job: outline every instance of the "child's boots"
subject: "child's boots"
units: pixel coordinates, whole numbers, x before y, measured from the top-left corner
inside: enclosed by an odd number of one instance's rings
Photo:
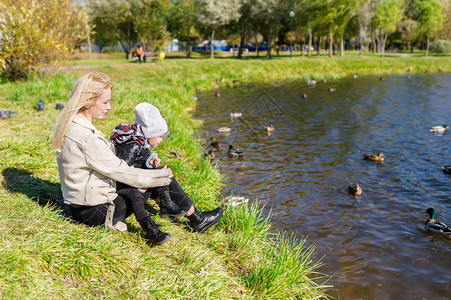
[[[171,200],[170,194],[168,189],[164,189],[158,192],[158,193],[160,201],[158,204],[160,208],[160,216],[163,218],[173,217],[175,218],[180,217],[186,214],[188,210],[180,207]]]
[[[161,231],[156,223],[148,216],[144,219],[139,221],[140,224],[142,228],[145,233],[145,238],[149,240],[152,244],[160,245],[163,244],[171,238],[171,236],[169,233],[165,233]]]

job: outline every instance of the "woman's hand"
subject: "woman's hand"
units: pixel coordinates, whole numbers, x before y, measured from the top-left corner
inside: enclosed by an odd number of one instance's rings
[[[173,176],[172,170],[166,166],[164,166],[163,169],[167,171],[169,175],[170,178],[174,177]]]
[[[161,159],[157,157],[155,157],[149,160],[149,164],[155,167],[155,168],[159,166],[161,162]]]

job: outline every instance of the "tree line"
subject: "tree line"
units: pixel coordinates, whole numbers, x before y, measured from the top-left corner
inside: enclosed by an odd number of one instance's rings
[[[351,39],[357,40],[356,48],[360,49],[360,54],[367,50],[383,55],[388,45],[406,48],[412,51],[415,46],[423,45],[428,56],[431,39],[451,40],[451,4],[446,0],[226,0],[20,0],[0,0],[0,65],[11,78],[27,77],[40,63],[62,58],[82,42],[94,43],[102,50],[118,44],[128,58],[139,43],[149,50],[162,49],[171,39],[177,39],[186,52],[187,58],[191,56],[192,47],[198,40],[209,39],[212,45],[214,39],[225,39],[238,49],[238,58],[242,57],[245,44],[252,43],[258,51],[260,43],[266,43],[266,57],[271,58],[271,49],[292,41],[309,56],[314,48],[318,53],[324,45],[331,57],[336,54],[343,55]],[[211,46],[212,59],[215,51]]]

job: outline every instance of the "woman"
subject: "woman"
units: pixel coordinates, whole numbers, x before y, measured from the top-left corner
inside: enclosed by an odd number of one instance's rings
[[[128,202],[131,201],[116,193],[116,180],[134,187],[141,188],[167,186],[171,182],[172,170],[166,167],[156,170],[144,170],[131,167],[125,162],[117,157],[113,151],[112,146],[102,133],[95,128],[91,121],[104,119],[111,108],[110,101],[111,97],[112,83],[107,75],[99,72],[90,72],[81,76],[75,84],[68,102],[58,118],[52,144],[57,153],[57,159],[62,191],[65,203],[69,205],[75,220],[90,226],[104,225],[108,228],[114,228],[122,231],[126,231],[126,226],[122,221],[133,212]],[[158,242],[163,243],[171,238],[170,234],[160,232]],[[154,236],[153,227],[145,228],[147,238],[149,231]]]

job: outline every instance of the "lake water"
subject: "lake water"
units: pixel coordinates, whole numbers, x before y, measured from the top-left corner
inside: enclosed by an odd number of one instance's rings
[[[324,265],[317,270],[331,276],[330,283],[335,287],[328,294],[345,299],[451,299],[451,238],[427,232],[424,228],[427,207],[435,207],[437,220],[451,224],[451,175],[443,174],[441,165],[451,165],[450,147],[451,131],[440,134],[429,132],[430,127],[451,122],[451,74],[427,74],[423,75],[384,77],[363,77],[324,82],[309,85],[305,82],[283,82],[267,85],[219,87],[220,97],[215,97],[214,91],[199,94],[195,117],[204,120],[204,130],[197,134],[207,142],[212,135],[223,145],[216,155],[220,171],[225,177],[223,195],[242,195],[253,201],[258,200],[265,205],[265,213],[272,216],[272,230],[293,233],[315,245],[314,259],[321,260]],[[355,199],[347,194],[347,186],[355,180],[362,186],[363,194]],[[385,154],[386,160],[380,164],[362,159],[362,154],[380,152]],[[231,159],[226,155],[228,143],[244,152],[244,159]],[[228,133],[218,133],[217,128],[226,126],[232,130]],[[268,135],[264,128],[272,124],[276,129]],[[242,117],[230,118],[232,112],[242,112]],[[336,87],[336,92],[328,92],[329,87]],[[307,98],[300,97],[303,92],[307,94]]]

